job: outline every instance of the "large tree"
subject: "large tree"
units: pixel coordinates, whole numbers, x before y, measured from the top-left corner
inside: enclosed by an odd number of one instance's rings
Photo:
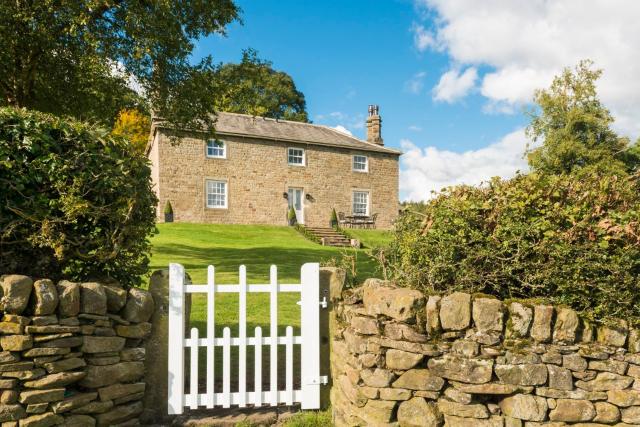
[[[232,0],[184,0],[180,1],[166,0],[147,1],[127,0],[83,0],[73,1],[51,0],[43,1],[13,0],[0,3],[0,104],[38,109],[42,111],[111,123],[119,110],[141,103],[152,108],[156,114],[180,126],[189,126],[197,120],[207,120],[214,107],[209,89],[215,87],[211,78],[216,68],[209,56],[196,64],[190,62],[195,40],[214,33],[224,33],[225,26],[239,18],[239,10]]]
[[[231,63],[220,65],[215,76],[216,91],[215,104],[216,109],[223,111],[250,114],[259,116],[307,122],[308,118],[304,95],[298,90],[291,76],[284,72],[273,70],[271,62],[260,59],[254,49],[248,49],[243,52],[241,63]]]

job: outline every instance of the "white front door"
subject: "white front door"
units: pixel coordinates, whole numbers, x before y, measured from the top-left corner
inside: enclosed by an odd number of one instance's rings
[[[297,222],[304,225],[304,211],[303,206],[304,196],[302,188],[298,188],[290,187],[288,190],[288,196],[289,208],[293,207],[296,213]]]

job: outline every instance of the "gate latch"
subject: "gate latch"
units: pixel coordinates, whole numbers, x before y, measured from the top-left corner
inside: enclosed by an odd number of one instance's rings
[[[325,295],[325,298],[324,296],[320,302],[319,300],[319,306],[320,304],[321,308],[325,308],[325,310],[328,306],[327,300]],[[302,305],[302,301],[297,301],[296,304],[300,306]]]
[[[309,379],[308,385],[327,385],[328,383],[328,376],[324,375],[325,376],[320,376],[316,378]]]

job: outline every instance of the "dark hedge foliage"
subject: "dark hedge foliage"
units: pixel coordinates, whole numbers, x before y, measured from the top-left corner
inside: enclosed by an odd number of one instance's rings
[[[85,123],[21,109],[1,108],[0,113],[0,272],[28,274],[32,276],[58,278],[63,276],[81,280],[110,277],[126,285],[136,284],[147,269],[150,246],[148,238],[155,229],[155,208],[157,200],[150,183],[150,170],[147,160],[143,155],[135,153],[128,141],[110,136],[108,131]]]
[[[616,175],[593,171],[579,176],[532,173],[507,180],[496,179],[481,187],[461,186],[447,189],[420,209],[418,205],[410,206],[397,222],[395,239],[387,253],[387,269],[400,283],[434,293],[457,290],[486,293],[502,298],[542,298],[551,302],[571,306],[594,320],[612,317],[626,318],[636,324],[640,323],[640,180],[639,173]]]

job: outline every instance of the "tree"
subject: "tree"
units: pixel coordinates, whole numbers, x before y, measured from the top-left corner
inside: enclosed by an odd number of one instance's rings
[[[240,113],[282,119],[307,122],[308,118],[304,95],[298,91],[292,78],[287,73],[274,70],[271,62],[259,59],[255,50],[249,49],[243,51],[241,63],[237,64],[229,63],[220,66],[216,73],[215,108],[221,111]]]
[[[596,81],[601,75],[603,71],[592,69],[593,62],[586,60],[579,62],[574,71],[568,68],[555,78],[550,88],[536,91],[534,98],[538,108],[531,115],[531,122],[527,129],[528,135],[535,141],[543,141],[542,145],[528,151],[528,161],[532,170],[547,173],[559,174],[594,168],[602,171],[619,172],[635,168],[634,154],[628,152],[630,140],[618,136],[610,127],[614,120],[608,109],[603,106],[596,94]]]
[[[118,111],[144,103],[160,116],[177,126],[188,127],[197,121],[212,124],[209,113],[213,112],[212,92],[208,92],[206,83],[215,70],[211,58],[207,57],[195,65],[190,62],[195,39],[215,33],[224,33],[225,26],[239,18],[239,10],[232,0],[199,1],[195,0],[142,2],[131,0],[28,1],[17,0],[0,2],[0,104],[33,109],[111,124]]]
[[[145,114],[136,109],[125,109],[119,113],[112,131],[112,135],[119,137],[123,137],[131,143],[135,151],[141,154],[145,154],[145,148],[148,141],[150,129],[150,118]]]

